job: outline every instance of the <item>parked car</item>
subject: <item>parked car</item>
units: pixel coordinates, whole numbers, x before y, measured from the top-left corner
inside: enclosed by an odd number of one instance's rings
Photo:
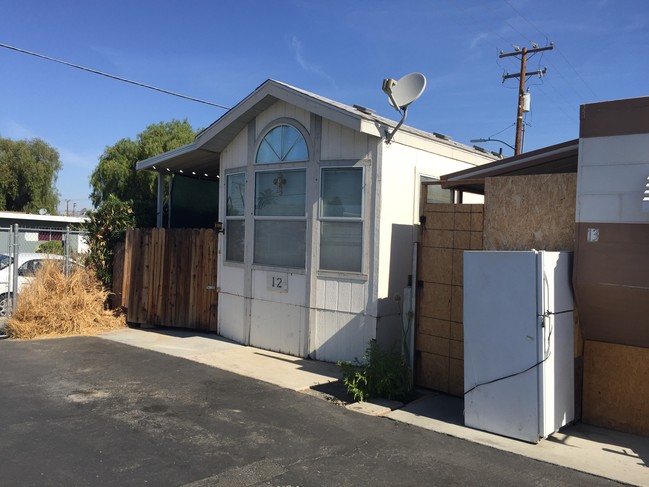
[[[31,253],[20,253],[17,258],[17,266],[14,259],[8,255],[4,254],[0,254],[0,317],[7,317],[8,306],[13,292],[14,282],[13,278],[14,270],[17,272],[17,287],[18,293],[25,286],[32,281],[34,274],[43,264],[46,260],[54,260],[61,261],[62,265],[65,260],[64,256],[53,254]]]

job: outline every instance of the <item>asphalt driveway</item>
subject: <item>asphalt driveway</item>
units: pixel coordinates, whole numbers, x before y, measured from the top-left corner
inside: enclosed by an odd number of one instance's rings
[[[13,486],[46,485],[100,486],[105,485],[208,486],[300,485],[304,486],[425,485],[613,485],[609,481],[382,418],[363,416],[309,395],[298,393],[191,361],[96,338],[82,337],[24,342],[0,340],[0,407],[2,422],[0,429],[0,484]]]

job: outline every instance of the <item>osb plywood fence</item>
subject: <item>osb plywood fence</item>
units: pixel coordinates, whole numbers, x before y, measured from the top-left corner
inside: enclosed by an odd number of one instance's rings
[[[485,178],[484,250],[574,250],[575,240],[576,182],[576,173],[568,174],[546,174],[523,176],[508,176]]]
[[[482,250],[483,206],[476,204],[434,204],[424,203],[422,215],[426,218],[422,224],[418,276],[421,283],[418,290],[418,303],[415,336],[415,381],[416,385],[460,396],[463,395],[464,356],[463,333],[463,250]]]
[[[649,436],[649,349],[587,340],[585,344],[584,363],[584,388],[583,421],[595,425],[636,434]]]
[[[118,301],[121,293],[121,306],[126,309],[127,322],[161,326],[170,326],[213,331],[217,331],[217,311],[218,297],[216,285],[217,265],[217,233],[209,229],[134,229],[127,232],[123,254],[116,252],[114,288]]]

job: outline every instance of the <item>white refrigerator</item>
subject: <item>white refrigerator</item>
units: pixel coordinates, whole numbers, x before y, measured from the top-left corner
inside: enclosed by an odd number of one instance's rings
[[[571,283],[572,256],[570,252],[533,251],[465,251],[464,256],[464,408],[465,425],[478,429],[534,443],[551,434],[574,419],[574,390],[573,299]]]

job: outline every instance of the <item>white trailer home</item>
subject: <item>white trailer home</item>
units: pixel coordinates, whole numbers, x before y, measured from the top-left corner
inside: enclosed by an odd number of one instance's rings
[[[218,333],[237,342],[284,353],[327,361],[346,360],[361,356],[371,338],[385,344],[401,338],[400,306],[392,299],[408,285],[419,218],[420,182],[498,159],[496,155],[459,144],[440,134],[431,134],[403,125],[388,145],[384,139],[397,124],[362,107],[350,107],[270,79],[196,137],[192,144],[138,163],[137,170],[154,170],[163,175],[219,179],[219,219],[223,225],[218,262]],[[450,203],[451,193],[440,190],[439,197]]]

